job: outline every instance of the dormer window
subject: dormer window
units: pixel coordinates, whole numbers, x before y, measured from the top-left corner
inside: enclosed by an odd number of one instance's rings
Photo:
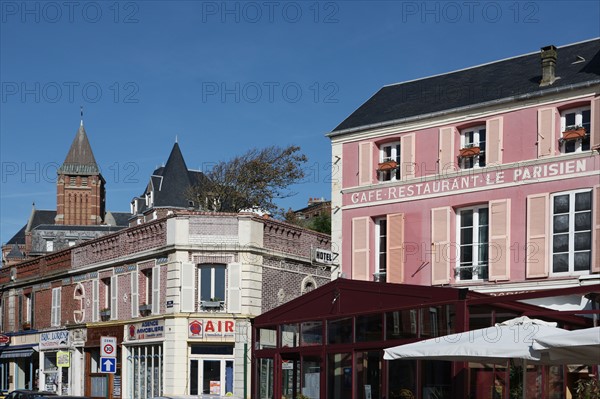
[[[380,158],[378,166],[378,175],[380,181],[393,181],[400,180],[400,142],[383,143],[380,147]]]
[[[561,137],[559,141],[561,153],[568,153],[586,151],[590,150],[591,115],[590,106],[575,108],[566,110],[561,113]]]
[[[459,155],[459,164],[461,169],[466,169],[482,167],[486,166],[486,129],[485,125],[464,129],[461,132],[461,145]]]

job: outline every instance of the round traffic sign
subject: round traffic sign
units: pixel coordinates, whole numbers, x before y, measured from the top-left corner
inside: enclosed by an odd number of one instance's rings
[[[114,348],[112,344],[106,344],[104,347],[104,352],[109,355],[113,353],[114,349]]]

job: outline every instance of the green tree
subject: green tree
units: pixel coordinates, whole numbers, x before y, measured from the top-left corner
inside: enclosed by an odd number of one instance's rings
[[[282,209],[275,204],[276,200],[289,197],[296,194],[288,188],[292,185],[298,183],[304,178],[304,165],[307,161],[306,156],[300,152],[300,146],[288,146],[284,148],[276,146],[271,146],[263,149],[252,149],[228,161],[221,161],[205,174],[205,179],[201,184],[191,187],[187,193],[187,199],[193,201],[200,210],[219,212],[238,212],[244,210],[254,209],[273,214],[283,214]]]

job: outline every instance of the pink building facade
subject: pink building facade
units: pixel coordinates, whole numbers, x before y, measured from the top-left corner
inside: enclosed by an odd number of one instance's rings
[[[499,294],[600,283],[600,64],[600,39],[557,48],[550,46],[538,52],[446,74],[384,87],[331,132],[333,172],[339,177],[332,185],[332,244],[341,250],[341,267],[333,275],[347,278],[435,286],[448,285]]]

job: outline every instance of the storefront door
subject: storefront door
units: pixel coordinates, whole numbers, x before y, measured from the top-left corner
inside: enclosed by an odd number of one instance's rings
[[[219,395],[223,396],[233,391],[233,360],[231,360],[215,357],[199,357],[190,359],[190,395]]]

